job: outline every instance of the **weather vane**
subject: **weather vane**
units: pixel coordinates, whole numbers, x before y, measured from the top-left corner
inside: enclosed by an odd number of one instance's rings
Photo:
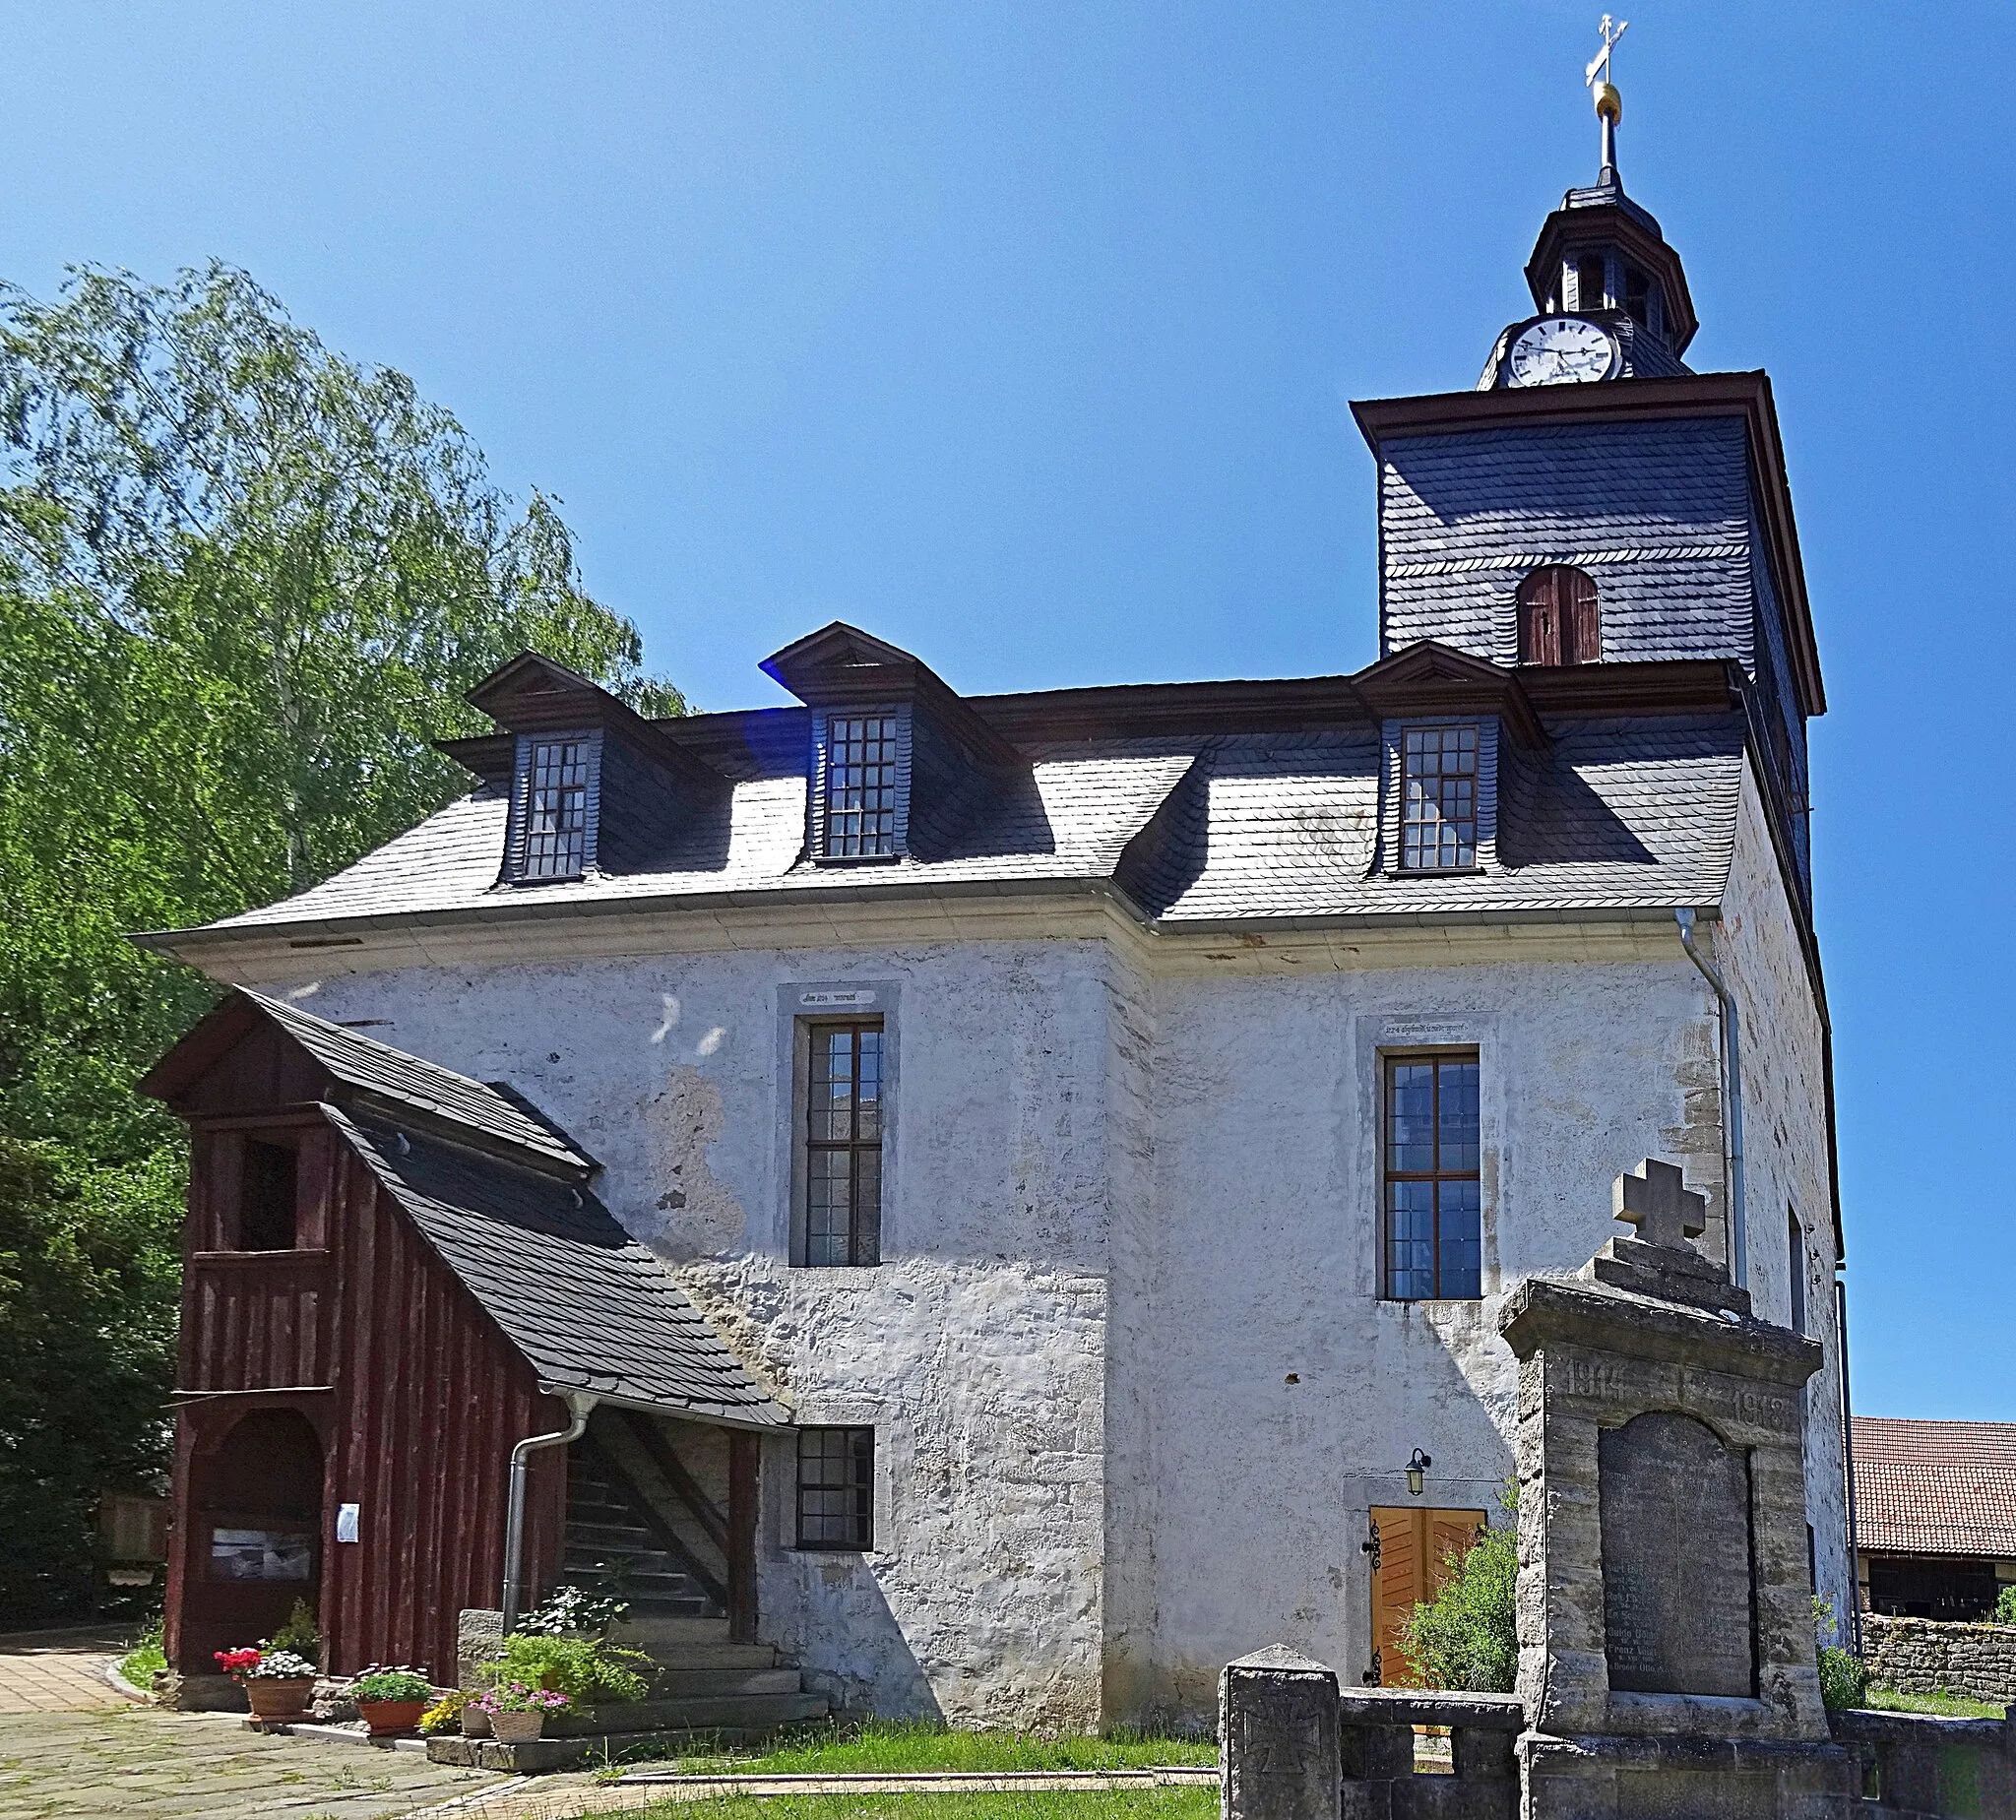
[[[1599,183],[1611,184],[1616,183],[1615,129],[1621,117],[1621,97],[1611,79],[1611,60],[1613,51],[1628,28],[1628,21],[1614,22],[1606,13],[1599,23],[1603,41],[1602,49],[1586,66],[1585,83],[1593,92],[1596,111],[1602,122],[1602,167]]]

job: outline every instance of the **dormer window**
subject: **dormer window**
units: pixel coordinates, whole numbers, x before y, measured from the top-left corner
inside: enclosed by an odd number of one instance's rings
[[[592,731],[557,735],[536,734],[520,736],[509,874],[514,883],[539,883],[581,878],[595,859],[600,754],[599,736]]]
[[[903,717],[899,709],[857,713],[830,713],[824,716],[815,836],[819,858],[830,860],[893,857],[902,852],[901,818]]]
[[[1596,583],[1584,571],[1567,565],[1548,565],[1528,573],[1517,589],[1518,652],[1521,664],[1555,666],[1597,661],[1602,655]]]
[[[1477,865],[1478,820],[1479,731],[1475,724],[1405,728],[1402,753],[1402,864],[1409,871],[1470,870]]]

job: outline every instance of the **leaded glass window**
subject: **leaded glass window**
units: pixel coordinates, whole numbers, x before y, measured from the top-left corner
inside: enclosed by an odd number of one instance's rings
[[[1480,1064],[1475,1052],[1455,1055],[1392,1057],[1386,1061],[1384,1128],[1385,1165],[1385,1295],[1391,1299],[1473,1298],[1481,1294]]]
[[[1479,733],[1475,725],[1404,729],[1403,754],[1402,847],[1404,868],[1411,870],[1467,869],[1476,865]]]
[[[534,740],[528,750],[520,877],[527,879],[559,879],[577,877],[585,870],[589,836],[590,786],[595,747],[589,739]]]
[[[800,1548],[865,1550],[873,1547],[873,1429],[869,1427],[801,1427],[798,1431],[797,1500],[797,1544]]]
[[[805,1264],[816,1266],[867,1266],[879,1263],[883,1120],[884,1029],[879,1020],[813,1024],[809,1031],[810,1051],[805,1135]]]
[[[828,858],[874,857],[896,853],[899,759],[898,742],[899,720],[895,714],[846,716],[835,714],[827,719],[821,856]]]

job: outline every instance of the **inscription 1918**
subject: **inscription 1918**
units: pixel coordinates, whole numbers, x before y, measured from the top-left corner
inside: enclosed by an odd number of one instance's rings
[[[1609,1686],[1614,1690],[1747,1697],[1755,1693],[1748,1461],[1692,1416],[1656,1412],[1601,1433],[1599,1440],[1601,1537]]]

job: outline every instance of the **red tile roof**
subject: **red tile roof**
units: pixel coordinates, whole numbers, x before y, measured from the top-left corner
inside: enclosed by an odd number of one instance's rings
[[[1859,1546],[1866,1551],[2016,1557],[2016,1423],[1855,1417],[1853,1431]]]

